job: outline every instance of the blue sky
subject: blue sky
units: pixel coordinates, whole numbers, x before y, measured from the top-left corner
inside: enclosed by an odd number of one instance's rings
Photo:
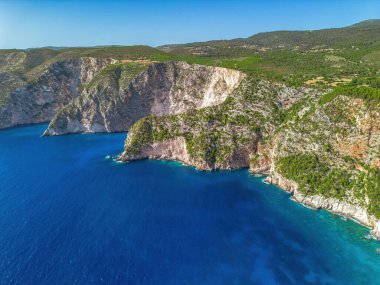
[[[23,48],[47,46],[83,46],[106,45],[129,45],[144,44],[154,46],[170,43],[182,43],[215,39],[227,39],[239,37],[246,37],[259,32],[283,29],[315,29],[346,26],[367,19],[380,18],[380,0],[268,0],[264,1],[232,0],[205,0],[177,1],[169,0],[155,1],[143,0],[137,1],[63,0],[0,0],[0,48]]]

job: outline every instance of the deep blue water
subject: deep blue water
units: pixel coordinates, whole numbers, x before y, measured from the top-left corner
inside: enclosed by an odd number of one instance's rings
[[[121,152],[125,134],[78,135],[44,138],[39,137],[46,125],[38,125],[0,131],[0,284],[186,284],[380,284],[380,255],[375,251],[380,244],[363,238],[369,231],[351,221],[345,221],[327,212],[307,209],[290,200],[288,194],[275,187],[262,183],[262,179],[250,176],[247,170],[227,172],[206,173],[172,162],[147,161],[119,164],[104,157]]]

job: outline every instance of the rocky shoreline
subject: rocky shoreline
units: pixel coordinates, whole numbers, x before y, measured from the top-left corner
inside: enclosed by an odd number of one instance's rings
[[[253,168],[251,164],[250,170],[252,174],[268,175],[264,180],[266,183],[275,185],[287,192],[292,194],[292,200],[309,208],[317,210],[323,209],[338,215],[343,216],[352,220],[367,228],[371,229],[371,235],[376,239],[380,240],[380,221],[373,216],[369,215],[366,210],[361,207],[333,198],[326,198],[318,195],[308,196],[299,191],[297,183],[283,177],[272,170],[271,174],[267,171],[270,167]],[[228,163],[210,165],[204,161],[192,159],[187,152],[185,138],[178,137],[173,139],[162,142],[156,142],[151,145],[146,146],[137,154],[133,155],[123,152],[116,160],[122,162],[139,160],[143,159],[166,160],[176,161],[203,171],[229,170],[233,170],[250,167],[249,155],[247,154],[246,158],[240,161],[236,161],[232,164]]]
[[[371,235],[376,239],[380,240],[380,220],[368,214],[366,210],[358,206],[333,198],[327,198],[320,196],[316,195],[312,196],[307,196],[302,193],[298,190],[298,185],[294,182],[280,176],[280,175],[276,173],[265,178],[265,182],[275,185],[287,192],[292,194],[292,200],[312,209],[323,209],[338,215],[343,216],[352,220],[367,228],[371,229]]]
[[[377,169],[380,138],[378,124],[378,103],[347,96],[339,96],[324,104],[320,104],[320,98],[329,94],[320,94],[318,90],[289,87],[284,85],[250,77],[243,80],[221,104],[168,116],[152,115],[141,119],[129,129],[129,134],[124,146],[124,151],[119,160],[124,161],[144,159],[177,160],[201,170],[229,170],[249,167],[251,172],[268,175],[267,181],[293,194],[293,199],[302,204],[315,209],[322,208],[354,220],[372,230],[372,235],[380,240],[380,225],[377,193],[380,173]],[[306,195],[299,191],[295,181],[304,183]]]
[[[73,133],[119,132],[130,131],[123,152],[117,159],[123,161],[146,159],[173,160],[207,171],[249,168],[252,173],[269,175],[266,180],[293,194],[293,200],[315,209],[323,208],[334,213],[348,217],[371,229],[373,235],[380,240],[380,198],[379,194],[380,176],[380,111],[380,101],[342,94],[332,97],[328,89],[290,86],[283,83],[267,80],[232,69],[173,61],[143,63],[139,61],[124,62],[110,58],[81,57],[53,62],[36,74],[35,79],[16,84],[8,90],[0,107],[0,129],[31,123],[51,122],[43,136],[52,136]],[[311,190],[305,196],[294,181],[316,184],[302,189]],[[288,163],[282,170],[280,166],[282,159]],[[289,174],[283,169],[291,169]]]

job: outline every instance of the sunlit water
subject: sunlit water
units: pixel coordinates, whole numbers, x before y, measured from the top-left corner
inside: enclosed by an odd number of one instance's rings
[[[250,176],[247,170],[227,172],[203,172],[172,162],[147,161],[119,164],[104,157],[121,152],[125,134],[76,135],[45,138],[39,137],[46,125],[37,125],[0,131],[0,282],[4,284],[219,284],[380,284],[380,254],[375,251],[380,244],[363,238],[370,231],[350,221],[346,221],[325,211],[314,211],[303,207],[290,200],[288,194],[273,186],[264,184],[261,179]]]

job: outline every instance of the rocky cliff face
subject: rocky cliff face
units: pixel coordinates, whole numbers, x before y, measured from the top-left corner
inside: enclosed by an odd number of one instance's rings
[[[273,137],[270,143],[257,154],[259,158],[265,157],[264,164],[269,171],[269,181],[294,194],[294,200],[314,208],[322,208],[350,218],[364,225],[373,229],[373,235],[379,237],[380,214],[379,209],[380,174],[378,161],[380,157],[379,145],[380,105],[377,101],[345,96],[339,96],[333,100],[324,104],[316,102],[310,102],[302,107],[291,120],[287,121]],[[257,171],[258,163],[252,163],[251,170]]]
[[[157,63],[147,66],[132,64],[115,66],[94,80],[82,93],[76,100],[61,110],[53,120],[44,135],[56,135],[81,132],[116,132],[125,131],[139,119],[150,114],[163,115],[178,114],[189,110],[202,108],[219,104],[223,102],[245,75],[241,72],[222,68],[188,64],[183,62],[167,62],[163,63]]]
[[[341,95],[325,103],[321,103],[320,97],[324,92],[303,88],[292,88],[276,83],[249,78],[242,81],[238,88],[220,105],[170,116],[150,116],[142,119],[132,126],[125,144],[125,149],[119,159],[125,161],[145,158],[178,160],[203,170],[232,169],[250,166],[252,172],[269,175],[268,182],[278,185],[285,190],[293,193],[293,199],[314,208],[322,208],[349,217],[372,229],[374,236],[379,237],[380,211],[380,178],[379,161],[380,153],[379,144],[380,106],[378,101]]]
[[[2,99],[2,104],[0,104],[0,129],[18,125],[45,122],[51,120],[57,111],[72,100],[79,96],[79,89],[81,85],[91,80],[97,72],[113,62],[112,59],[81,58],[59,61],[51,64],[48,69],[33,82],[26,82],[15,76],[5,72],[0,74],[0,79],[1,83],[7,86],[14,86],[9,90],[5,90]],[[16,54],[12,58],[13,61],[22,59],[21,55]],[[4,64],[3,69],[11,67]]]
[[[228,169],[235,169],[249,166],[251,161],[256,159],[256,153],[261,144],[262,138],[270,135],[275,130],[280,110],[285,109],[306,96],[315,96],[317,92],[304,88],[290,88],[281,84],[272,83],[262,80],[248,79],[243,81],[225,101],[219,105],[170,116],[151,116],[142,119],[131,128],[125,146],[125,150],[119,159],[124,160],[132,160],[145,158],[176,159],[205,170]],[[174,140],[178,144],[173,144]],[[183,157],[178,156],[183,153]]]
[[[182,62],[149,63],[145,61],[117,61],[110,59],[81,58],[61,60],[41,66],[26,68],[30,63],[25,52],[0,54],[0,129],[25,124],[51,121],[44,135],[59,135],[68,133],[129,131],[124,151],[118,159],[124,161],[142,159],[169,159],[181,161],[202,170],[233,169],[249,167],[252,172],[268,175],[267,181],[293,193],[294,200],[314,208],[322,208],[351,218],[373,229],[373,235],[380,238],[380,106],[378,89],[366,87],[355,91],[352,85],[346,94],[302,87],[297,88],[248,76],[238,71],[221,68],[187,64]]]
[[[118,160],[123,161],[128,161],[146,159],[173,160],[185,163],[185,164],[193,166],[200,170],[227,170],[240,169],[245,167],[249,167],[251,153],[254,153],[254,144],[237,149],[232,153],[229,156],[225,161],[208,160],[197,157],[191,154],[191,149],[189,149],[188,142],[184,136],[180,136],[161,141],[144,145],[139,153],[129,153],[125,152],[119,156]]]

